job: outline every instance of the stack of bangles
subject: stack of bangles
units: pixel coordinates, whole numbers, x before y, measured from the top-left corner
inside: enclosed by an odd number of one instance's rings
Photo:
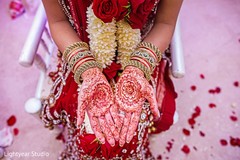
[[[122,65],[123,69],[128,66],[133,66],[138,68],[143,71],[147,80],[149,81],[152,74],[156,66],[160,61],[162,57],[161,51],[156,46],[151,43],[145,42],[143,42],[138,45],[136,50],[131,54],[131,56],[130,60],[126,62]]]
[[[74,75],[74,79],[76,82],[76,83],[80,84],[80,78],[83,72],[90,68],[92,68],[97,67],[101,69],[101,65],[95,61],[93,54],[90,52],[88,44],[84,42],[76,42],[66,48],[63,54],[63,59],[68,63],[71,70],[73,71]]]

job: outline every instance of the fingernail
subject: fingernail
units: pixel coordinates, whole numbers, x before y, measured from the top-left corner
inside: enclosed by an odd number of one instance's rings
[[[130,142],[132,138],[127,138],[126,141],[126,143],[130,143]]]
[[[105,140],[101,140],[101,143],[104,144],[105,144]]]
[[[127,139],[126,142],[126,143],[130,143],[131,141],[131,139]]]
[[[115,142],[114,139],[109,139],[111,140],[108,140],[109,143],[112,147],[115,146]]]
[[[119,141],[119,146],[122,147],[124,145],[120,142]]]
[[[115,140],[118,141],[119,141],[119,137],[120,138],[118,134],[116,137],[115,135]]]
[[[123,147],[124,145],[125,144],[121,142],[119,143],[120,147]]]
[[[114,144],[109,144],[113,147],[116,145]]]
[[[126,143],[129,143],[130,141],[128,137],[126,140]]]

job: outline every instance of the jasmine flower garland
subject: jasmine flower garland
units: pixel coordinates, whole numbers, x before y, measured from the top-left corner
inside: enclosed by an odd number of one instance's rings
[[[123,20],[121,20],[117,22],[117,30],[116,37],[117,35],[118,53],[118,62],[123,63],[129,60],[132,53],[137,47],[141,40],[141,36],[140,29],[132,29],[132,28],[127,21]]]
[[[105,23],[100,19],[95,16],[91,5],[87,10],[87,20],[88,26],[87,31],[90,35],[88,36],[90,40],[89,45],[90,43],[90,49],[94,56],[96,61],[102,64],[103,68],[106,68],[106,66],[111,64],[114,58],[116,49],[117,46],[115,32],[116,34],[116,22],[114,19],[113,21],[109,23]]]
[[[87,10],[87,25],[88,23],[87,31],[90,35],[88,36],[90,40],[89,45],[90,45],[90,49],[94,56],[96,61],[102,64],[103,68],[105,68],[110,65],[114,59],[116,54],[116,49],[118,53],[118,55],[117,59],[119,63],[121,63],[125,62],[129,59],[132,52],[134,51],[141,40],[141,36],[140,29],[132,29],[128,22],[124,19],[121,20],[117,22],[114,18],[111,23],[105,23],[100,19],[95,16],[91,5]]]

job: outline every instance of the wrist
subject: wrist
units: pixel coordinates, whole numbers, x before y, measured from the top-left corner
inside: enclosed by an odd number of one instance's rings
[[[145,76],[148,81],[150,80],[151,75],[161,59],[161,55],[162,56],[160,51],[157,47],[150,43],[146,42],[143,42],[139,44],[137,48],[132,54],[129,61],[128,61],[123,64],[123,68],[127,67],[128,66],[133,66],[136,68],[137,68],[143,72]]]
[[[124,72],[130,72],[128,73],[134,72],[138,74],[139,75],[144,76],[144,72],[140,69],[138,67],[132,66],[126,66],[126,69],[125,67]]]
[[[101,68],[95,67],[91,68],[90,68],[83,72],[81,76],[81,77],[83,80],[91,76],[97,76],[102,73],[100,69]]]
[[[138,46],[139,49],[142,49],[147,51],[151,57],[153,57],[156,61],[158,63],[161,61],[162,57],[162,53],[158,47],[153,44],[149,42],[141,42]]]
[[[82,78],[83,80],[87,78],[85,77],[93,76],[97,73],[101,73],[101,65],[94,60],[95,61],[90,61],[86,62],[79,66],[78,67],[74,73],[74,79],[76,83],[80,84],[80,79]],[[84,72],[86,73],[83,75],[82,75]],[[88,71],[86,72],[84,71]],[[89,76],[86,76],[87,75]]]
[[[63,55],[63,59],[67,62],[69,63],[70,59],[69,58],[73,56],[76,52],[79,52],[79,50],[89,50],[89,47],[87,43],[80,41],[78,42],[76,42],[70,45],[64,50]]]
[[[130,60],[128,61],[123,64],[122,65],[125,72],[125,68],[129,67],[133,67],[136,68],[142,72],[138,72],[140,73],[144,73],[141,75],[145,76],[145,77],[149,82],[151,75],[151,73],[149,68],[147,67],[142,63],[136,60]],[[128,72],[132,72],[134,71],[130,71]],[[136,71],[135,69],[134,73]]]
[[[74,79],[76,82],[76,83],[80,84],[80,80],[82,76],[83,73],[88,70],[92,68],[94,68],[100,70],[101,66],[100,64],[95,61],[93,54],[89,51],[89,47],[87,43],[83,42],[77,42],[68,46],[65,50],[63,54],[63,58],[68,64],[69,69],[70,69],[73,71],[74,75]]]

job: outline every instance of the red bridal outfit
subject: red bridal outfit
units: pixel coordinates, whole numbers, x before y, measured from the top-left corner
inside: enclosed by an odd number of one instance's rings
[[[46,126],[51,129],[56,125],[62,125],[66,128],[67,132],[65,144],[65,148],[59,158],[65,160],[94,159],[155,159],[150,152],[148,139],[151,134],[158,133],[169,129],[169,128],[173,123],[173,117],[175,110],[175,102],[176,94],[171,79],[169,78],[168,63],[166,60],[162,59],[159,65],[155,69],[150,82],[156,92],[157,100],[159,102],[161,117],[157,121],[153,121],[148,102],[145,102],[140,116],[140,120],[136,131],[133,138],[129,143],[125,143],[123,147],[120,147],[117,141],[114,147],[110,146],[108,142],[101,144],[96,138],[92,131],[89,123],[88,123],[86,119],[79,129],[76,124],[77,123],[78,91],[79,85],[74,81],[73,74],[68,67],[68,64],[63,61],[60,54],[59,59],[58,70],[49,74],[53,81],[53,85],[49,95],[47,98],[43,99],[43,106],[41,114],[41,118]],[[87,25],[86,13],[87,9],[91,4],[92,2],[88,0],[59,0],[59,2],[69,20],[69,22],[75,30],[82,41],[89,43],[88,34],[86,31]],[[141,27],[141,37],[144,38],[153,25],[154,20],[159,0],[152,1],[150,0],[146,0],[146,3],[153,4],[151,7],[151,12],[146,17],[143,27]],[[112,87],[114,87],[120,73],[122,72],[120,64],[114,62],[102,71],[107,78]],[[136,17],[136,24],[139,20]],[[134,29],[134,23],[132,23]]]

